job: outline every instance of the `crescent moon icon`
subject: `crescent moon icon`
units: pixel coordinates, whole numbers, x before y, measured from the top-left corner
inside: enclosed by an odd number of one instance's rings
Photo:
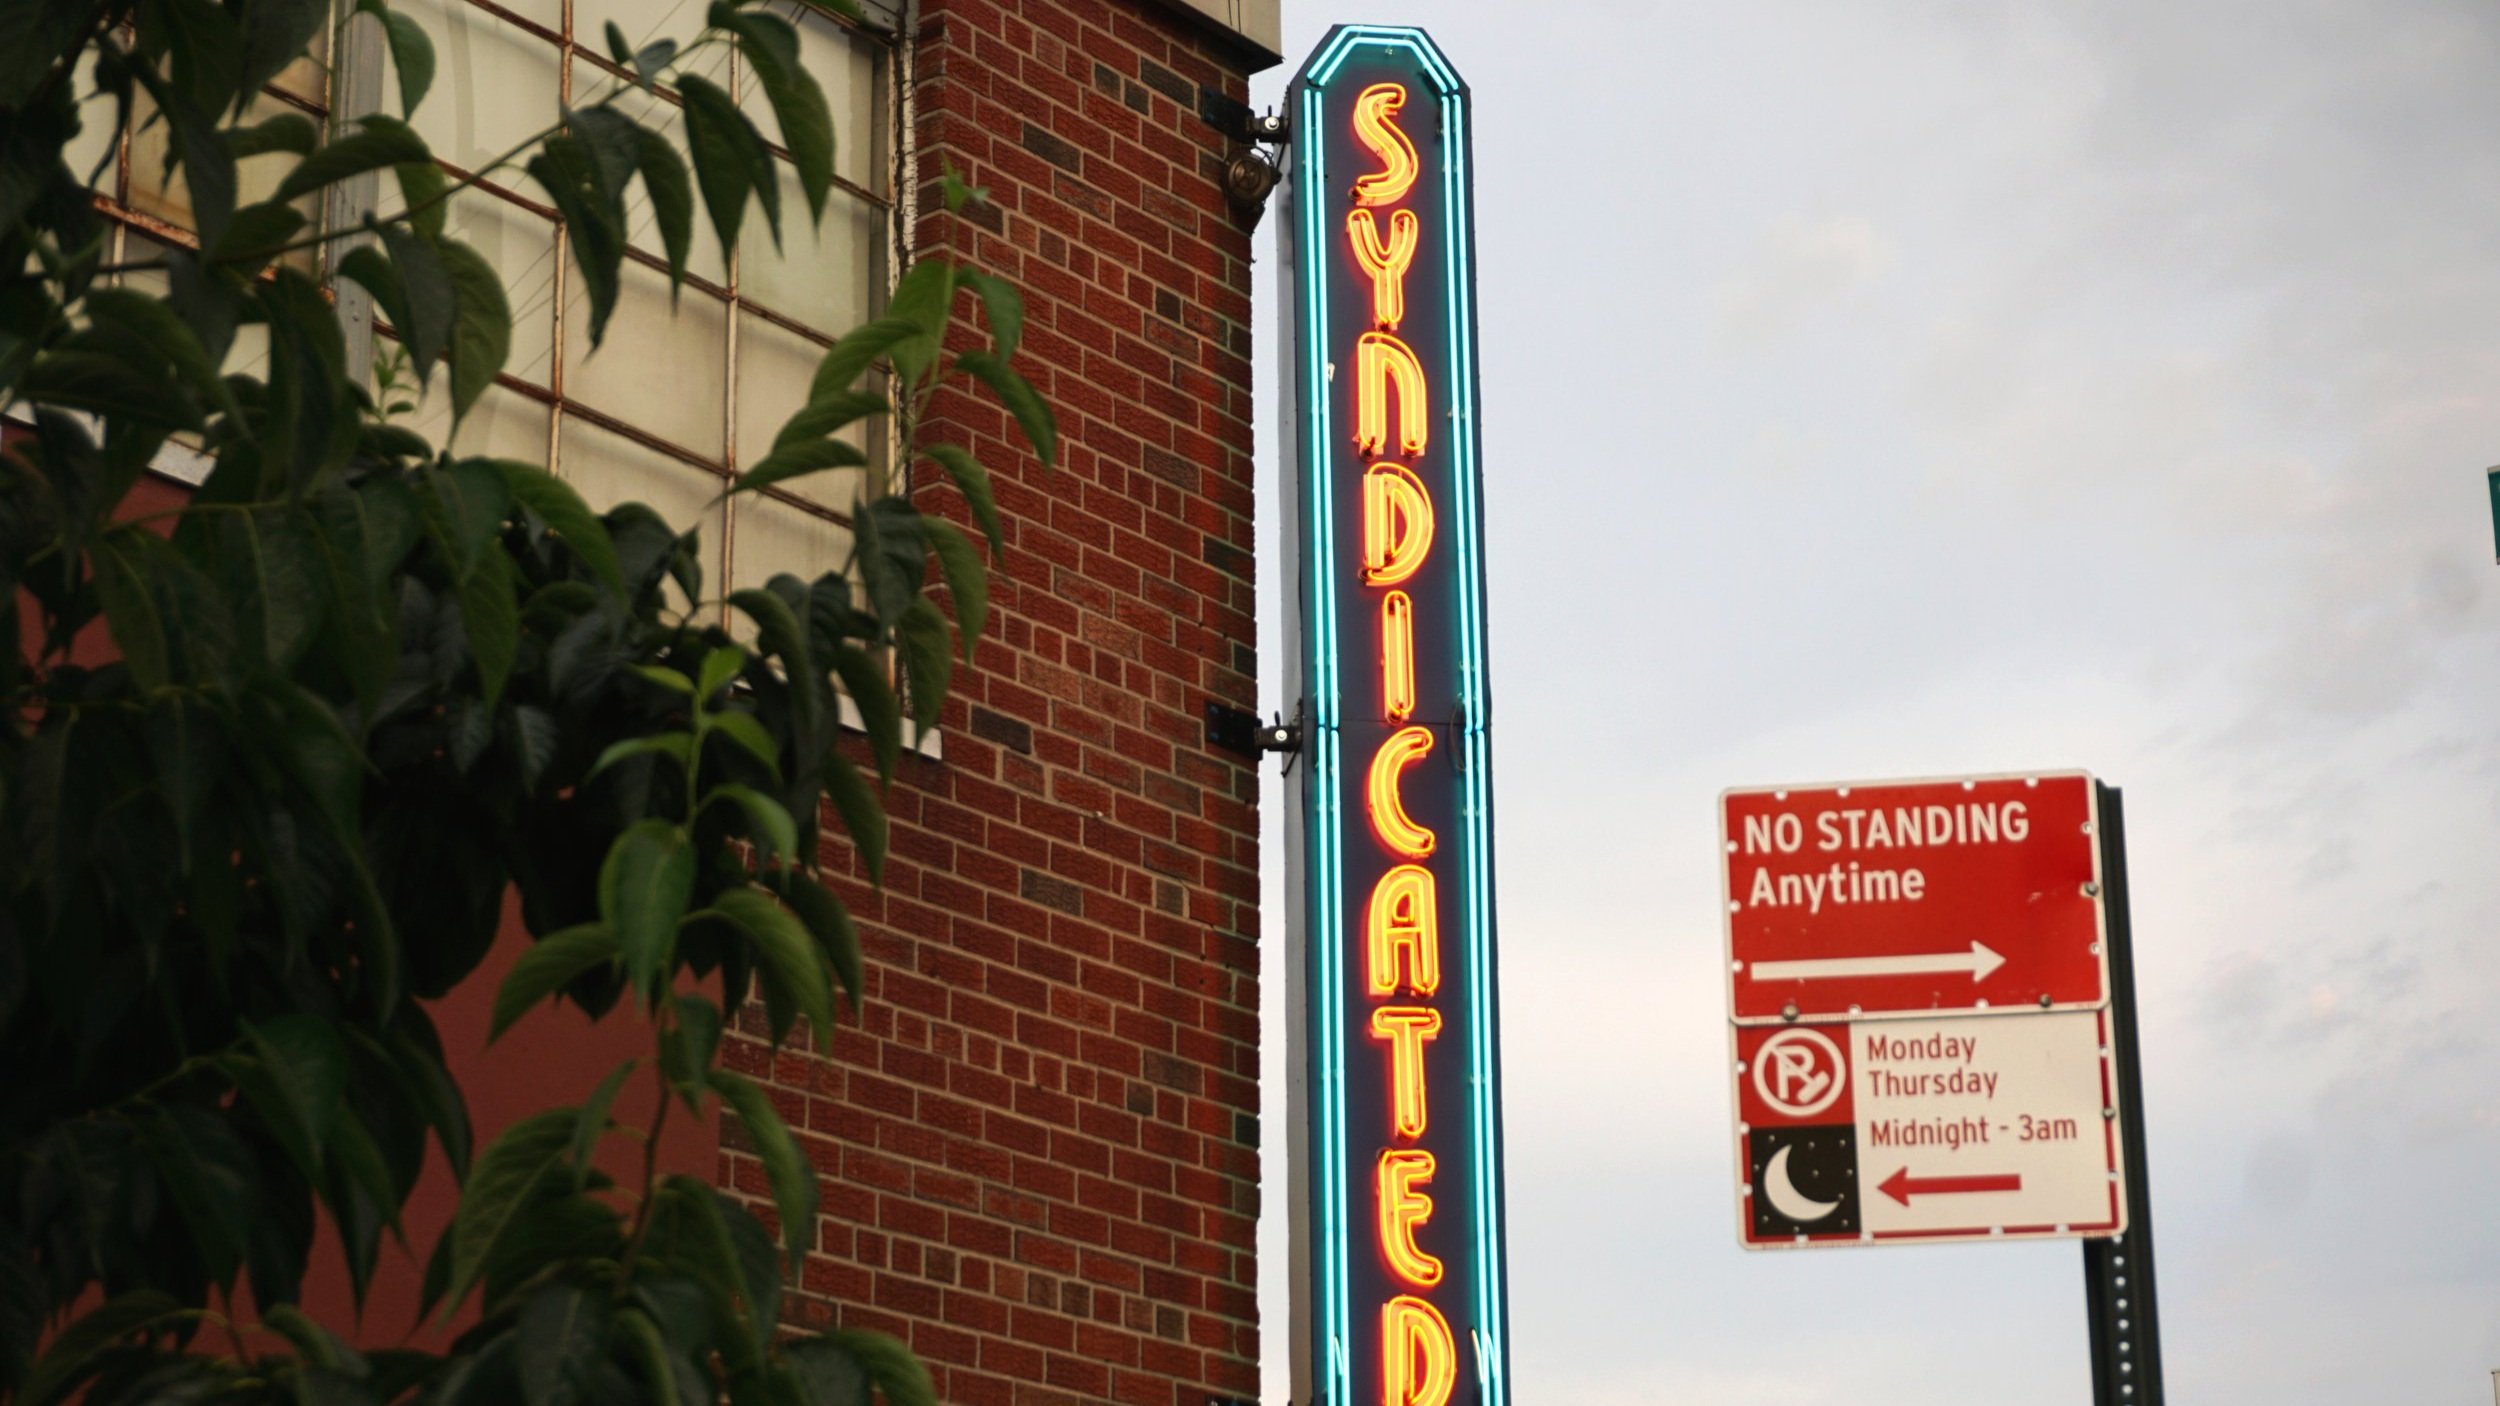
[[[1794,1222],[1808,1223],[1829,1215],[1840,1205],[1839,1201],[1818,1201],[1806,1196],[1795,1187],[1788,1174],[1787,1161],[1793,1146],[1783,1146],[1774,1152],[1763,1172],[1764,1191],[1772,1205],[1781,1215]]]

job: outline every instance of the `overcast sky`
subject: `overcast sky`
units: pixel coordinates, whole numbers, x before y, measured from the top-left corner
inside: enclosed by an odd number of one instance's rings
[[[1714,805],[1724,786],[2084,766],[2126,790],[2168,1389],[2181,1406],[2487,1403],[2500,1350],[2500,594],[2482,470],[2500,459],[2500,8],[2465,0],[2059,3],[1398,3],[1353,10],[1286,0],[1287,65],[1255,86],[1263,106],[1334,20],[1425,23],[1475,90],[1515,1388],[1521,1401],[1589,1406],[2089,1403],[2079,1251],[2070,1243],[1745,1255],[1734,1236]],[[1269,1403],[1285,1402],[1283,1205],[1271,1194],[1264,1247]],[[1262,266],[1263,524],[1275,531],[1272,266]],[[1283,1187],[1282,1026],[1270,1026],[1270,1187]],[[1261,622],[1269,679],[1281,678],[1272,539]],[[1270,764],[1268,869],[1282,865]],[[1286,916],[1270,888],[1271,954]]]

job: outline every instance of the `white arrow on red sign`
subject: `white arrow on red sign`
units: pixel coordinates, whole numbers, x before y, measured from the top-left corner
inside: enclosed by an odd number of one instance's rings
[[[1914,1196],[1929,1195],[1998,1192],[2016,1192],[2022,1190],[2022,1180],[2019,1174],[1913,1178],[1904,1166],[1880,1184],[1879,1189],[1900,1204],[1908,1206]]]
[[[1855,978],[1967,971],[1975,985],[2004,965],[2005,957],[1974,939],[1966,951],[1901,955],[1758,961],[1748,968],[1749,979],[1759,981]]]

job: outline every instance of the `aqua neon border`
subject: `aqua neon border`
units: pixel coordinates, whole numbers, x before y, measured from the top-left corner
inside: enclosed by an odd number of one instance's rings
[[[1486,664],[1472,254],[1469,110],[1464,86],[1423,30],[1359,25],[1337,28],[1305,66],[1295,131],[1319,132],[1324,87],[1357,48],[1367,44],[1406,49],[1435,81],[1444,122],[1445,288],[1450,323],[1448,372],[1459,420],[1453,476],[1458,502],[1460,697],[1465,707],[1462,884],[1467,969],[1471,979],[1471,1122],[1476,1165],[1474,1209],[1480,1399],[1489,1406],[1506,1403],[1506,1310],[1492,899],[1489,693]],[[1322,212],[1326,182],[1324,144],[1315,140],[1298,149],[1296,208],[1303,223],[1296,274],[1305,302],[1302,378],[1314,541],[1309,559],[1315,628],[1312,831],[1321,866],[1315,937],[1320,971],[1343,970],[1340,643],[1337,639],[1330,402],[1326,373],[1327,279],[1319,252],[1327,247]],[[1350,1406],[1346,1180],[1342,1063],[1345,1026],[1341,982],[1316,982],[1322,1038],[1314,1043],[1321,1065],[1312,1082],[1322,1107],[1319,1146],[1321,1303],[1317,1321],[1324,1326],[1329,1349],[1319,1371],[1323,1400]]]

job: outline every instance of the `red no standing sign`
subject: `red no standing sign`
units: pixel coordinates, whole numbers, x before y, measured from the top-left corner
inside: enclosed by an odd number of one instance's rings
[[[2087,773],[2071,773],[1826,787],[1729,790],[1721,798],[1731,1013],[1738,1024],[1790,1023],[1895,1015],[1967,1015],[2014,1010],[2091,1010],[2106,1005],[2109,990],[2094,785]]]

